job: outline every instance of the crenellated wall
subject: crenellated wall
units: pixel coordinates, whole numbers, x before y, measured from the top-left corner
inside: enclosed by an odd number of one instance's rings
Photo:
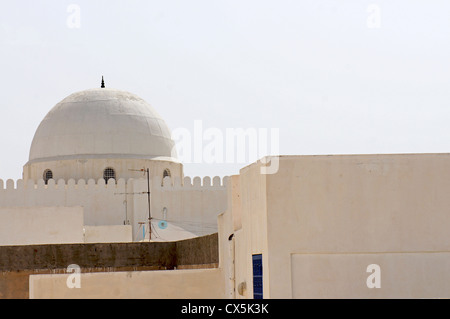
[[[133,239],[137,241],[143,239],[142,223],[148,222],[149,213],[148,211],[147,180],[143,178],[137,179],[119,179],[116,184],[112,179],[105,183],[104,179],[86,181],[82,179],[77,181],[73,179],[65,180],[49,180],[48,185],[42,180],[35,181],[11,180],[4,181],[0,179],[0,207],[37,207],[62,206],[67,207],[80,206],[84,207],[84,219],[85,225],[92,226],[129,224],[133,226]],[[197,235],[204,235],[217,232],[217,216],[226,210],[226,186],[228,177],[221,178],[217,177],[192,178],[166,177],[163,182],[162,177],[154,176],[150,181],[151,204],[150,210],[153,221],[153,236],[158,236],[158,222],[164,219],[169,223],[185,229]]]

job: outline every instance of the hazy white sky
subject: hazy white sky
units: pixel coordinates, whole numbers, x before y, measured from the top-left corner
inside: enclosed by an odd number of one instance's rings
[[[135,93],[154,106],[172,129],[181,128],[193,129],[195,120],[201,120],[205,128],[278,128],[280,133],[280,154],[418,153],[450,152],[450,2],[446,0],[436,1],[391,0],[379,1],[349,0],[291,0],[200,1],[98,0],[85,1],[25,0],[0,0],[0,179],[21,179],[22,167],[27,161],[30,145],[39,123],[54,105],[73,92],[100,86],[101,75],[105,76],[106,86]],[[185,164],[185,173],[190,176],[223,175],[235,174],[245,163],[228,164]],[[67,12],[72,3],[79,9],[79,28],[69,24],[73,11]]]

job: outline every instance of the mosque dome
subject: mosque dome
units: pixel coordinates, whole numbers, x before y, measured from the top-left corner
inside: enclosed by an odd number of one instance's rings
[[[106,88],[99,88],[86,90],[72,94],[54,106],[41,122],[35,134],[29,153],[29,163],[47,161],[53,161],[77,159],[116,158],[146,159],[165,158],[174,160],[173,156],[174,143],[167,125],[153,107],[139,97],[129,92]]]

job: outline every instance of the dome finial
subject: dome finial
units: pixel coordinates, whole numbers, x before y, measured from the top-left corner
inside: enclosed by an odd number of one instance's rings
[[[105,85],[103,75],[102,77],[101,88],[105,88]]]

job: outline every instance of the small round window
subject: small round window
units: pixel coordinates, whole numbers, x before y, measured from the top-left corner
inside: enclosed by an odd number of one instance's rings
[[[109,179],[116,179],[116,174],[113,168],[106,168],[103,173],[103,177],[105,181],[105,183],[107,183]]]
[[[49,180],[52,179],[53,179],[53,172],[49,169],[48,169],[44,171],[43,177],[45,184],[46,185],[47,185]]]

